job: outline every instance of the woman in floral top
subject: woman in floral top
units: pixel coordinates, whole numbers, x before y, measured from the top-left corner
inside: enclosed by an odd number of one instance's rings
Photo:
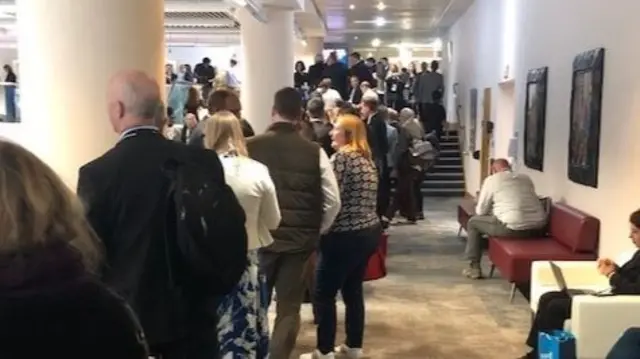
[[[378,176],[367,140],[367,131],[365,123],[355,115],[343,115],[338,117],[332,135],[332,145],[337,151],[332,158],[333,167],[339,184],[342,207],[329,233],[320,240],[314,303],[317,319],[317,349],[312,353],[302,355],[300,359],[333,359],[336,352],[353,359],[362,358],[362,350],[365,315],[363,292],[363,281],[369,257],[375,252],[382,231],[376,211]],[[335,298],[340,290],[346,309],[346,342],[334,349],[336,332],[336,305]]]

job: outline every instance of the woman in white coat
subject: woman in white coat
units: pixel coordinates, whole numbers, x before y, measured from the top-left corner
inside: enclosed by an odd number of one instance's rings
[[[204,138],[205,148],[217,151],[224,168],[226,181],[234,192],[245,212],[249,254],[247,270],[234,291],[225,297],[217,310],[219,318],[218,336],[222,358],[234,358],[238,357],[256,359],[266,358],[268,354],[267,290],[265,277],[259,270],[258,250],[274,242],[269,231],[278,228],[281,218],[275,187],[266,166],[248,157],[244,138],[240,122],[232,112],[222,111],[212,115],[204,124]]]

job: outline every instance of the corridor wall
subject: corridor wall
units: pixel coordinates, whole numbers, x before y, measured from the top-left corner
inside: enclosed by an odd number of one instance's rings
[[[544,66],[549,66],[544,172],[540,172],[518,165],[517,169],[532,178],[539,193],[567,203],[599,218],[601,222],[600,254],[611,256],[630,248],[628,221],[629,214],[640,207],[640,140],[640,66],[640,48],[634,45],[640,25],[635,16],[640,10],[640,3],[636,0],[618,0],[615,6],[603,6],[601,0],[496,0],[492,1],[476,1],[451,28],[448,37],[454,47],[447,84],[448,91],[454,83],[459,83],[464,117],[469,113],[468,95],[469,89],[491,87],[495,92],[508,64],[511,76],[515,78],[517,103],[513,119],[515,128],[522,134],[525,102],[525,77],[528,69]],[[579,53],[597,47],[604,47],[606,51],[603,89],[598,188],[587,187],[570,181],[567,174],[570,104],[573,58]],[[470,194],[479,189],[479,163],[468,155],[464,160],[467,189]],[[450,114],[454,112],[453,102],[450,97],[447,106]],[[522,158],[522,142],[520,142],[518,158]],[[480,98],[477,113],[482,113]]]

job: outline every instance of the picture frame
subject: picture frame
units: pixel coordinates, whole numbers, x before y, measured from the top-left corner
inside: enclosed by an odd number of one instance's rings
[[[594,188],[598,188],[598,177],[601,117],[601,109],[603,89],[605,48],[597,48],[577,55],[573,61],[572,88],[570,107],[570,124],[568,156],[568,177],[573,182]]]
[[[526,167],[542,172],[544,167],[545,134],[546,126],[547,78],[548,80],[548,66],[529,70],[527,74],[526,86],[524,130],[524,163]]]
[[[471,154],[476,150],[477,132],[478,100],[478,90],[475,88],[470,89],[470,93],[469,128],[469,134],[468,143],[469,147],[468,150]]]

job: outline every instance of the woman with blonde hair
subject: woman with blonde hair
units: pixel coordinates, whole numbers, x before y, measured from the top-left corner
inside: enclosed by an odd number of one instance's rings
[[[205,148],[216,151],[224,167],[226,183],[231,187],[247,215],[245,224],[248,240],[248,266],[241,280],[233,291],[224,298],[218,308],[218,337],[222,357],[237,357],[259,359],[266,358],[268,354],[268,331],[267,312],[268,308],[265,277],[259,271],[258,249],[273,243],[270,231],[278,228],[281,218],[275,187],[266,166],[248,157],[245,141],[240,122],[231,111],[218,111],[205,121],[204,134]]]
[[[144,336],[136,319],[124,301],[101,284],[95,276],[101,265],[101,250],[98,239],[85,218],[83,207],[52,169],[27,150],[15,144],[0,139],[0,358],[22,359],[53,356],[72,359],[89,358],[113,358],[142,359],[148,357]]]
[[[353,359],[362,357],[362,349],[365,320],[365,311],[363,293],[363,281],[369,257],[375,252],[382,232],[381,225],[376,210],[378,176],[367,140],[367,129],[365,124],[359,117],[347,114],[338,117],[332,132],[332,145],[337,151],[332,158],[332,162],[339,186],[342,206],[329,232],[320,241],[314,300],[314,309],[317,316],[317,349],[312,353],[302,355],[300,359],[332,359],[336,351]],[[334,349],[336,333],[336,295],[339,290],[346,308],[346,342]]]

